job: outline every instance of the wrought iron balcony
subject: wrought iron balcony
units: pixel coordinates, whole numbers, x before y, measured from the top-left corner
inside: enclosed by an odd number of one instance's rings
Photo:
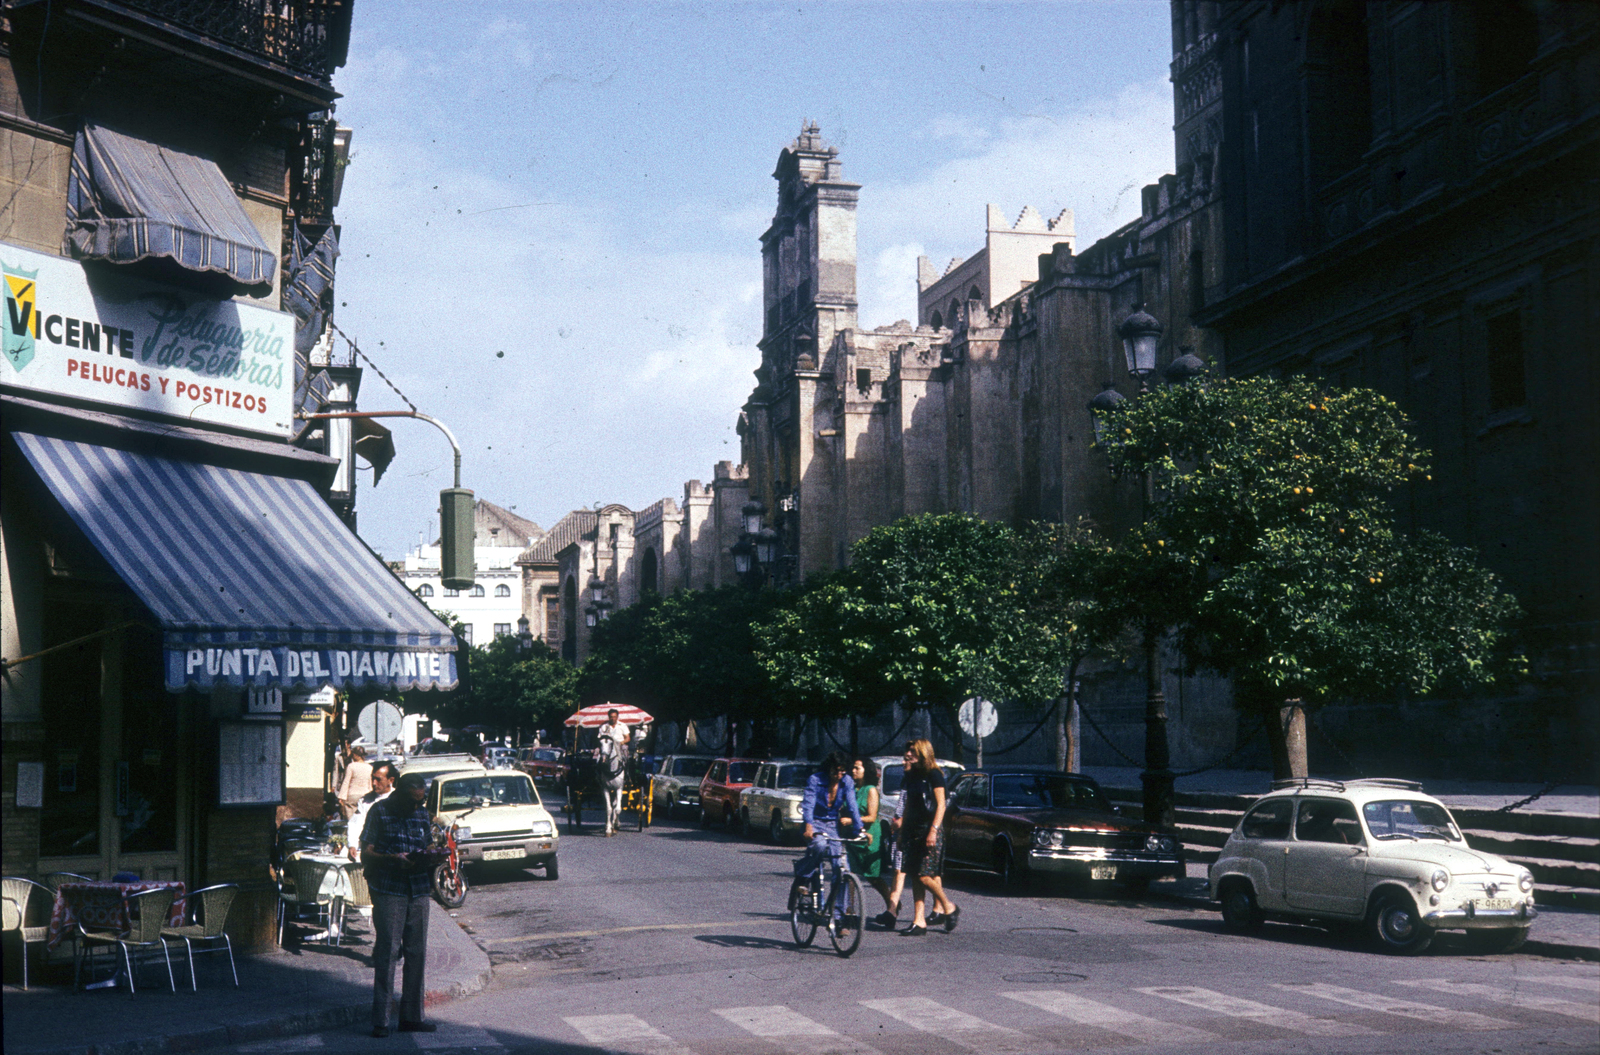
[[[168,23],[172,28],[256,56],[294,72],[326,80],[343,63],[348,44],[350,4],[347,0],[119,0],[111,5],[131,9]]]

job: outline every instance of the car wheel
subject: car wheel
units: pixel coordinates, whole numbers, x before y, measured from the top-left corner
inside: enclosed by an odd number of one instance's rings
[[[712,825],[712,821],[710,811],[702,804],[700,811],[700,826],[704,829],[709,829]]]
[[[768,833],[769,841],[774,845],[781,845],[785,839],[780,814],[775,810],[771,816],[768,827]]]
[[[725,807],[722,814],[721,822],[721,826],[724,831],[732,831],[736,823],[736,812],[730,807]]]
[[[1220,892],[1221,913],[1225,925],[1231,930],[1238,932],[1249,932],[1259,929],[1263,922],[1253,889],[1247,881],[1235,880],[1226,884]]]
[[[1025,885],[1027,880],[1027,869],[1025,864],[1019,864],[1009,843],[1003,839],[995,843],[993,865],[999,885],[1007,889],[1015,890]]]
[[[1529,927],[1487,930],[1475,930],[1466,932],[1466,944],[1469,951],[1479,954],[1498,954],[1513,952],[1524,944],[1529,934]]]
[[[740,834],[747,839],[755,837],[751,822],[748,809],[742,808],[739,815],[739,822]]]
[[[557,859],[551,858],[545,866],[544,873],[545,879],[549,881],[555,881],[559,879],[559,869]]]
[[[1417,909],[1409,897],[1395,892],[1379,897],[1368,920],[1372,933],[1381,951],[1397,955],[1414,955],[1426,951],[1435,935],[1433,929],[1424,924]]]

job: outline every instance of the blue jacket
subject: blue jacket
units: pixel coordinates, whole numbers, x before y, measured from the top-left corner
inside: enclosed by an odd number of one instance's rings
[[[841,814],[841,808],[854,819],[853,835],[862,832],[861,818],[857,802],[853,780],[848,774],[841,776],[837,800],[831,806],[828,802],[826,777],[820,772],[809,777],[802,800],[802,819],[804,824],[836,826]]]

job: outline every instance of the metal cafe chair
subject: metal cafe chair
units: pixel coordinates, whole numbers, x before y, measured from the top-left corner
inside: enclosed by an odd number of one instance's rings
[[[236,989],[239,984],[230,938],[224,930],[231,905],[239,891],[239,885],[230,883],[206,887],[189,894],[186,900],[190,922],[177,926],[163,926],[159,932],[163,940],[183,940],[191,978],[191,990],[197,992],[197,981],[194,964],[194,956],[200,953],[227,952]],[[195,948],[197,944],[210,947]]]
[[[331,924],[333,897],[322,891],[327,875],[333,866],[323,862],[301,858],[288,860],[283,868],[287,883],[280,882],[279,921],[279,945],[283,944],[286,925],[291,915],[298,917],[309,911],[314,913],[326,932]]]
[[[94,949],[97,945],[120,946],[131,993],[136,992],[135,966],[140,960],[151,959],[158,948],[165,962],[171,990],[176,991],[167,945],[161,935],[178,892],[170,886],[140,892],[124,898],[130,920],[129,934],[122,935],[106,931],[90,931],[78,922],[79,943],[74,966],[74,987],[81,984],[82,965],[86,952],[92,963]]]
[[[47,923],[43,925],[28,926],[27,919],[30,900],[36,891],[41,892],[46,902],[54,902],[54,892],[45,885],[23,877],[4,877],[0,882],[0,918],[0,931],[6,932],[17,931],[22,943],[22,966],[23,990],[28,990],[28,945],[33,944],[43,944],[47,941],[49,928]]]
[[[342,902],[340,918],[340,934],[347,936],[348,932],[345,923],[345,918],[350,909],[368,908],[373,905],[370,889],[365,876],[364,866],[357,863],[346,867],[345,872],[349,886],[349,892]]]
[[[55,893],[63,883],[72,882],[82,882],[87,883],[96,881],[92,878],[75,873],[62,871],[48,873],[41,877],[45,886],[51,890],[53,898]]]

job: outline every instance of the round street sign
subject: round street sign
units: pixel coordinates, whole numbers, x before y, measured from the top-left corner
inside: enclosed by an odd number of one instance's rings
[[[975,696],[962,703],[958,712],[958,719],[962,729],[969,735],[977,737],[987,737],[996,730],[998,723],[997,710],[991,702]]]
[[[402,734],[403,714],[394,704],[384,701],[378,701],[364,707],[357,717],[357,727],[362,737],[370,743],[382,746],[400,738]]]

